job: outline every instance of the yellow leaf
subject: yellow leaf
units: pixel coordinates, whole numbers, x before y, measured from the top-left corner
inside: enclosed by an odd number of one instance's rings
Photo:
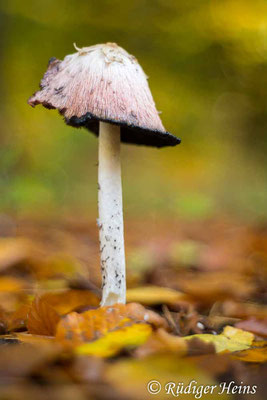
[[[123,327],[119,329],[108,333],[103,337],[90,343],[86,343],[77,347],[76,352],[81,355],[92,355],[102,357],[109,357],[113,356],[118,353],[121,349],[126,348],[132,348],[137,347],[145,343],[151,334],[152,330],[151,326],[147,324],[139,323],[141,324],[135,324],[128,326]]]
[[[173,304],[179,301],[183,301],[188,300],[188,296],[183,293],[169,288],[156,286],[143,286],[145,287],[140,287],[127,290],[127,302],[138,302],[145,305],[166,304]]]
[[[254,335],[252,333],[239,329],[230,326],[226,326],[221,334],[217,335],[207,334],[198,334],[184,337],[185,340],[189,340],[197,338],[205,342],[214,344],[215,348],[218,353],[225,351],[233,352],[248,349],[251,345],[254,339]]]
[[[257,343],[253,343],[253,347],[247,350],[242,351],[238,352],[233,355],[232,354],[232,358],[247,362],[259,363],[263,363],[267,361],[267,342],[261,342],[261,347],[258,346]]]

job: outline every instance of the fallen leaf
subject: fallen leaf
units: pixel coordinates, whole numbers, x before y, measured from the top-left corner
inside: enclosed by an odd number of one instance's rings
[[[85,342],[97,339],[114,329],[122,326],[130,322],[130,319],[126,317],[126,313],[125,312],[126,306],[121,304],[117,304],[113,306],[101,307],[94,310],[90,310],[80,314],[73,312],[69,314],[60,321],[57,327],[56,337],[58,341],[65,345],[76,346]]]
[[[103,337],[99,339],[92,342],[81,345],[76,348],[75,352],[80,355],[92,355],[102,357],[109,357],[113,356],[123,349],[128,348],[132,349],[141,345],[148,339],[151,334],[152,330],[150,325],[141,323],[137,323],[129,326],[124,326],[114,331],[109,332]]]
[[[32,303],[29,311],[27,325],[29,333],[48,336],[54,336],[56,332],[56,327],[60,319],[60,317],[53,307],[52,307],[44,300],[40,297],[36,297]]]
[[[165,320],[152,311],[147,310],[141,305],[133,303],[125,305],[121,304],[117,304],[113,306],[101,307],[97,309],[87,311],[80,314],[73,312],[64,317],[58,324],[56,336],[57,340],[66,345],[75,346],[97,339],[116,329],[120,329],[126,326],[132,325],[136,322],[143,322],[150,323],[155,326],[166,326]]]
[[[257,346],[258,347],[253,347],[247,350],[241,351],[236,353],[232,355],[232,358],[247,362],[258,363],[265,363],[267,360],[267,342],[264,342],[261,347]]]
[[[233,352],[248,349],[251,345],[254,339],[254,335],[252,333],[241,330],[230,326],[226,326],[221,334],[217,335],[207,334],[198,334],[184,337],[185,340],[191,340],[197,338],[205,342],[214,344],[215,348],[218,353],[225,351]]]
[[[146,305],[169,304],[174,304],[180,301],[188,300],[189,296],[181,292],[171,289],[165,287],[153,286],[143,286],[145,287],[140,287],[127,290],[127,302],[137,302]]]
[[[65,289],[67,290],[62,290],[44,293],[41,298],[48,304],[54,308],[60,315],[66,314],[78,308],[87,306],[98,307],[100,300],[98,296],[92,292],[87,290],[83,290]]]

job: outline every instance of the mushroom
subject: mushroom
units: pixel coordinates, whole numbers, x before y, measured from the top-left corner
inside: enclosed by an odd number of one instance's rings
[[[135,57],[129,54],[115,43],[108,43],[87,47],[79,48],[74,45],[77,52],[67,56],[61,61],[55,58],[50,59],[47,70],[40,84],[40,89],[27,102],[32,106],[40,104],[49,109],[58,109],[63,116],[67,124],[76,127],[84,127],[99,136],[98,198],[99,214],[98,224],[99,228],[102,277],[102,306],[125,303],[126,298],[125,258],[123,224],[121,176],[120,155],[120,141],[128,143],[158,147],[174,146],[180,143],[180,139],[167,132],[163,126],[151,94],[147,81],[147,77]]]

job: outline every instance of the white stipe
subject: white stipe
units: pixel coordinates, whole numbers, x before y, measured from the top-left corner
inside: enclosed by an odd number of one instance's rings
[[[100,122],[99,137],[99,160],[98,179],[99,187],[98,196],[99,218],[98,225],[99,223],[100,250],[102,279],[102,297],[101,306],[112,305],[116,303],[125,303],[126,299],[125,266],[124,234],[123,223],[122,198],[121,172],[120,159],[120,127],[108,123]]]

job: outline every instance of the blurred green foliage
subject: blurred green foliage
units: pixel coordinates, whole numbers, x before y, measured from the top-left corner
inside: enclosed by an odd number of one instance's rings
[[[71,212],[90,217],[97,214],[97,139],[85,130],[78,130],[65,126],[60,116],[54,111],[49,112],[40,106],[33,110],[27,104],[27,98],[35,91],[51,56],[61,58],[73,52],[73,41],[80,47],[113,40],[136,56],[150,78],[149,83],[166,129],[182,138],[182,144],[175,148],[160,150],[123,145],[123,174],[125,211],[129,214],[173,215],[193,218],[225,213],[250,218],[266,216],[267,190],[266,183],[267,117],[267,2],[263,0],[137,0],[133,1],[111,0],[37,0],[7,0],[0,4],[1,53],[0,168],[0,206],[2,211],[20,214],[63,215]]]

